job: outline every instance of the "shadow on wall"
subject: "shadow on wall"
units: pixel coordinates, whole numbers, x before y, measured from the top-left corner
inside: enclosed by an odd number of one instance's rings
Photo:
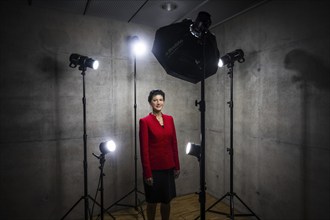
[[[40,72],[41,73],[46,75],[44,76],[51,79],[54,78],[55,80],[55,84],[56,82],[56,77],[59,73],[58,69],[57,71],[59,65],[58,64],[55,58],[51,56],[43,56],[39,61],[37,64],[37,67]]]
[[[51,171],[55,173],[52,176],[53,179],[49,181],[52,183],[51,189],[52,191],[53,201],[51,201],[53,205],[53,209],[49,211],[49,219],[55,218],[51,216],[55,216],[58,217],[59,213],[62,214],[63,207],[62,206],[64,198],[64,191],[63,184],[64,186],[63,175],[63,161],[66,158],[63,158],[64,150],[63,141],[61,141],[63,134],[63,113],[61,109],[61,103],[60,90],[61,78],[63,77],[64,73],[63,63],[61,63],[56,59],[56,55],[51,56],[47,55],[44,55],[37,64],[37,68],[40,75],[43,75],[44,80],[48,81],[49,85],[53,85],[53,90],[49,101],[51,106],[48,114],[52,116],[53,119],[50,123],[50,134],[46,135],[55,141],[55,149],[50,151],[56,154],[51,156],[55,158],[53,161],[55,162],[50,166],[54,169]]]
[[[314,55],[300,49],[296,49],[291,51],[287,54],[285,58],[284,63],[286,69],[295,70],[297,71],[298,75],[292,77],[292,82],[294,83],[301,82],[305,82],[314,86],[319,89],[324,90],[330,90],[330,71],[320,59]]]
[[[63,64],[58,63],[55,56],[51,56],[45,55],[39,60],[37,64],[38,74],[42,76],[43,80],[48,82],[46,84],[53,90],[46,95],[49,96],[49,100],[51,107],[46,110],[48,110],[47,114],[53,116],[51,121],[49,122],[51,127],[48,132],[45,136],[50,139],[58,140],[62,138],[62,127],[61,122],[63,121],[62,116],[61,107],[60,109],[61,103],[61,90],[60,86],[61,82],[61,78],[63,78],[64,73]]]
[[[296,97],[301,100],[300,110],[301,114],[301,128],[300,141],[301,149],[300,154],[301,182],[301,198],[303,202],[301,209],[303,213],[304,219],[313,219],[313,217],[318,216],[318,219],[326,219],[329,217],[327,213],[322,213],[318,212],[329,205],[329,197],[327,192],[329,192],[329,173],[330,169],[328,156],[329,154],[330,139],[328,133],[330,129],[330,118],[329,114],[330,108],[330,70],[320,58],[306,51],[299,49],[291,50],[285,57],[283,66],[287,69],[296,71],[296,73],[292,78],[292,83],[299,85],[301,97]]]
[[[330,118],[329,114],[330,108],[330,70],[322,60],[318,57],[310,53],[300,49],[296,49],[291,51],[285,56],[284,63],[285,68],[297,72],[292,77],[292,83],[298,85],[300,90],[301,111],[302,119],[301,117],[302,128],[305,132],[301,138],[305,138],[305,142],[301,143],[305,146],[323,148],[329,149],[330,141],[330,136],[327,134],[330,129]],[[310,137],[310,139],[306,138]]]

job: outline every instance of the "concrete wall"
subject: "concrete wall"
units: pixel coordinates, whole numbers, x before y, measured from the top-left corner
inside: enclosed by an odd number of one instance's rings
[[[194,105],[194,100],[198,98],[198,86],[175,78],[166,74],[152,54],[151,51],[155,30],[146,27],[109,20],[5,3],[1,1],[0,14],[2,23],[0,49],[1,56],[0,117],[1,121],[0,164],[1,169],[0,182],[1,190],[0,219],[17,219],[32,220],[59,219],[84,195],[83,186],[84,175],[83,162],[83,106],[82,101],[83,91],[81,70],[69,68],[69,57],[71,53],[78,53],[100,60],[100,67],[97,71],[88,68],[86,74],[87,144],[88,178],[89,194],[94,198],[99,177],[99,160],[92,153],[100,154],[98,147],[101,142],[111,138],[117,142],[117,150],[114,155],[107,155],[105,167],[105,206],[108,207],[134,188],[134,124],[133,57],[130,53],[127,40],[128,36],[137,35],[148,44],[148,53],[145,57],[137,58],[137,118],[143,117],[151,111],[147,99],[150,89],[161,88],[166,92],[166,105],[164,112],[174,116],[177,130],[182,168],[182,174],[177,183],[177,190],[179,195],[198,191],[198,164],[189,157],[185,157],[184,146],[189,139],[198,140],[199,134],[198,111]],[[81,219],[84,213],[84,204],[82,200],[69,215],[67,219]],[[143,191],[140,164],[138,159],[138,188]],[[121,203],[133,204],[134,194]],[[95,206],[95,212],[99,213],[99,207]]]
[[[221,56],[238,48],[244,49],[246,61],[242,63],[234,63],[234,192],[262,219],[272,220],[329,219],[330,195],[330,69],[330,40],[329,3],[325,1],[270,1],[244,14],[238,16],[211,30],[216,34]],[[207,93],[207,178],[208,192],[219,198],[229,191],[229,155],[226,150],[229,145],[229,109],[226,103],[229,99],[229,78],[227,74],[228,69],[224,68],[206,81]],[[248,213],[236,198],[235,207]]]
[[[108,155],[105,167],[105,205],[109,206],[134,187],[133,73],[133,62],[126,40],[128,36],[137,35],[148,43],[150,51],[155,30],[146,27],[97,18],[9,4],[0,2],[0,14],[2,22],[0,48],[1,79],[0,84],[0,186],[1,192],[0,219],[59,219],[83,194],[83,170],[82,77],[79,70],[70,68],[68,58],[73,51],[102,61],[98,71],[88,69],[86,75],[89,195],[94,196],[97,186],[99,171],[99,162],[91,153],[99,153],[98,144],[112,137],[117,143],[118,149],[114,155]],[[244,49],[246,62],[234,64],[234,190],[241,199],[263,219],[319,219],[329,219],[330,191],[329,186],[330,107],[329,90],[330,40],[329,5],[324,1],[309,2],[289,1],[270,1],[211,30],[216,34],[221,55],[238,48]],[[196,159],[184,156],[184,146],[187,141],[199,142],[199,112],[193,102],[199,99],[199,86],[172,77],[166,74],[150,52],[146,56],[137,59],[137,89],[138,119],[151,111],[146,100],[149,90],[160,87],[167,93],[165,112],[174,115],[179,140],[182,174],[177,183],[178,195],[197,192],[199,171]],[[226,150],[229,145],[229,83],[227,69],[223,68],[206,80],[206,143],[207,191],[219,198],[229,191],[229,156]],[[83,201],[70,214],[70,219],[80,219],[83,215]],[[138,183],[141,190],[140,160],[138,161]],[[240,203],[236,202],[234,207],[246,211]]]

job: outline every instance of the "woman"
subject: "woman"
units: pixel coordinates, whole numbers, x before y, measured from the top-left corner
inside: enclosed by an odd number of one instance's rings
[[[162,218],[162,220],[168,220],[170,216],[170,202],[176,195],[175,183],[174,179],[179,177],[180,171],[176,134],[173,117],[162,113],[165,100],[165,93],[161,90],[152,90],[148,97],[148,101],[153,111],[147,116],[140,119],[140,143],[141,159],[143,171],[145,193],[147,205],[147,216],[148,220],[154,220],[156,211],[157,203],[161,203],[160,209]]]

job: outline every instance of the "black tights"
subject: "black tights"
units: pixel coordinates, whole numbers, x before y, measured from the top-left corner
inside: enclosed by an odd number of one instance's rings
[[[162,220],[169,220],[170,214],[170,203],[161,203],[160,209],[161,215]],[[157,203],[148,203],[147,206],[147,219],[150,220],[154,220],[155,218],[156,211],[157,205]]]

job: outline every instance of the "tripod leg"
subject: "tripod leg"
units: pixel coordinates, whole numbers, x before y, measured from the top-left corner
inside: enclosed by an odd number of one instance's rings
[[[109,214],[108,210],[109,210],[115,206],[119,206],[128,207],[134,208],[137,212],[138,210],[138,214],[141,214],[144,220],[145,220],[145,218],[142,206],[141,204],[144,203],[139,201],[139,205],[137,204],[132,205],[128,204],[121,204],[119,203],[133,193],[135,193],[136,192],[141,194],[144,195],[144,193],[138,190],[134,189],[133,189],[121,198],[115,202],[107,208],[104,210],[107,211]]]
[[[80,201],[84,199],[84,196],[82,196],[71,208],[66,212],[68,213],[64,213],[66,214],[60,219],[63,220],[64,220],[67,215],[78,205]]]
[[[89,199],[93,201],[93,203],[99,206],[100,208],[101,206],[101,204],[99,203],[93,198],[89,195],[88,194]],[[109,216],[113,219],[115,219],[115,217],[107,210],[103,209],[103,212],[107,212]],[[100,217],[100,214],[97,216]]]
[[[117,205],[120,206],[134,207],[133,208],[135,207],[132,205],[123,205],[118,203],[120,202],[130,195],[130,194],[134,192],[134,189],[132,190],[121,198],[107,208],[106,210],[109,210],[113,207]]]
[[[246,205],[238,195],[234,194],[235,197],[249,210],[251,214],[251,216],[255,216],[258,220],[260,220],[260,218]]]
[[[143,201],[142,203],[139,199],[139,205],[135,208],[140,210],[137,211],[142,215],[143,220],[145,220],[144,211],[142,205]]]
[[[223,196],[209,207],[206,211],[206,212],[210,210],[220,202],[226,197],[229,196],[229,193],[227,193]]]
[[[229,215],[226,213],[215,211],[210,210],[225,198],[225,197],[230,196],[230,193],[228,192],[224,195],[214,203],[207,209],[206,208],[205,212],[209,212],[208,211],[224,215],[228,215],[227,216]],[[199,216],[194,219],[195,220],[196,220],[200,218],[200,216]]]

